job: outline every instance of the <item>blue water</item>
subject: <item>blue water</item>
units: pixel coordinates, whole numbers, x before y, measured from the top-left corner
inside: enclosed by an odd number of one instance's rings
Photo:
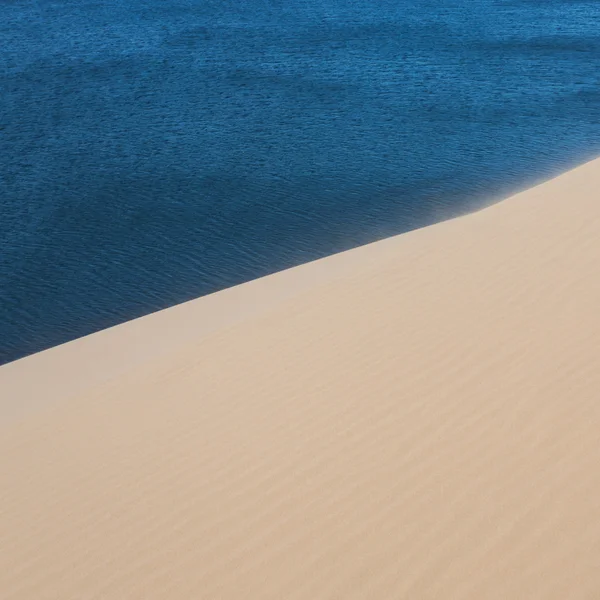
[[[600,2],[591,0],[5,0],[0,5],[0,362],[5,362],[114,324],[293,265],[472,210],[600,153]]]

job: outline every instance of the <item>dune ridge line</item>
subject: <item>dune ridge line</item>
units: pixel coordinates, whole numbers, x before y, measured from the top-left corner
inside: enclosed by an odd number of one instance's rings
[[[600,158],[479,212],[291,269],[139,319],[0,367],[0,597],[7,600],[108,599],[341,599],[592,599],[600,596],[600,169]]]

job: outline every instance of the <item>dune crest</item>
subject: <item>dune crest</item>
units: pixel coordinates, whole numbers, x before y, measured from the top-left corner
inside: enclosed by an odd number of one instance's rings
[[[0,596],[6,600],[295,599],[439,598],[452,599],[592,599],[600,595],[600,240],[600,163],[599,159],[477,213],[380,242],[243,285],[61,346],[0,368]]]

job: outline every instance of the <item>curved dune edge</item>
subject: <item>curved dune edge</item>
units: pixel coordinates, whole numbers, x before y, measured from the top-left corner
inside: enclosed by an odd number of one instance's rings
[[[236,599],[464,598],[593,599],[600,593],[600,159],[475,214],[370,245],[215,294],[0,367],[0,595],[8,600]]]

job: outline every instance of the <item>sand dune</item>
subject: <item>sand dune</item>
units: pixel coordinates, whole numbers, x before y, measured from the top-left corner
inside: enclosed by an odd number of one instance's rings
[[[8,600],[293,599],[600,599],[600,163],[595,161],[480,212],[371,245],[216,294],[1,367],[0,490],[0,598]]]

